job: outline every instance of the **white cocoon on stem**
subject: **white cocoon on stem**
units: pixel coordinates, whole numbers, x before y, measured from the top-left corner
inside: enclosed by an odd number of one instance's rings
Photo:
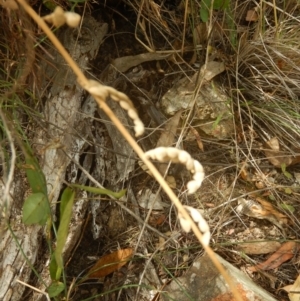
[[[202,217],[200,212],[196,209],[190,206],[184,206],[184,207],[190,214],[192,218],[196,223],[199,222]]]
[[[183,164],[186,164],[191,158],[190,154],[183,150],[182,149],[179,153],[178,158],[179,162]]]
[[[168,157],[167,151],[165,147],[160,147],[156,149],[158,151],[155,154],[156,159],[161,162],[164,162]]]
[[[129,103],[125,101],[122,100],[119,102],[121,107],[126,110],[128,111],[131,107]]]
[[[184,217],[179,214],[180,215],[178,215],[181,226],[183,230],[187,233],[191,231],[191,225],[190,221],[185,219]]]
[[[74,12],[66,12],[64,13],[67,25],[73,28],[78,27],[81,19],[81,16],[78,14]]]
[[[137,137],[142,135],[144,132],[144,125],[140,119],[135,119],[137,120],[134,120],[135,127],[134,128],[135,132],[135,136]]]
[[[202,243],[206,245],[208,245],[210,240],[210,230],[208,225],[206,221],[202,216],[199,210],[189,206],[184,206],[184,207],[188,212],[193,220],[198,226],[199,229],[202,233]],[[180,213],[179,216],[181,216]]]
[[[48,22],[53,24],[55,27],[59,27],[65,24],[66,21],[65,14],[64,10],[59,6],[57,6],[52,13],[43,17],[44,20]]]
[[[175,148],[171,147],[168,147],[167,149],[167,153],[170,159],[174,159],[178,157],[178,152],[179,150]]]
[[[201,185],[201,182],[200,184],[195,181],[189,181],[187,184],[188,194],[192,194],[196,192],[197,190]]]
[[[204,173],[198,172],[199,173],[195,173],[193,177],[194,181],[198,182],[201,186],[201,184],[204,178]]]
[[[136,111],[134,109],[130,108],[128,111],[128,115],[131,119],[135,120],[139,119],[138,115]]]
[[[194,161],[194,173],[203,173],[204,175],[204,170],[202,165],[201,165],[199,161],[195,160]]]
[[[188,182],[187,186],[188,190],[188,194],[192,194],[200,187],[202,182],[204,178],[204,171],[202,165],[198,161],[193,159],[187,151],[177,149],[172,147],[159,147],[149,151],[145,153],[147,157],[161,162],[165,162],[170,160],[174,163],[180,163],[185,165],[188,170],[194,173],[192,181]]]
[[[190,171],[194,170],[194,162],[195,160],[191,158],[185,163],[187,164],[185,164],[187,169]]]
[[[77,80],[79,84],[81,84],[90,94],[101,97],[104,102],[108,96],[109,95],[114,96],[116,96],[111,98],[115,100],[116,101],[118,101],[121,107],[126,110],[129,116],[133,121],[134,125],[135,134],[136,138],[144,133],[144,125],[140,119],[139,119],[138,115],[133,106],[130,102],[131,102],[129,98],[123,93],[119,92],[113,88],[108,86],[105,86],[94,80],[88,80],[88,83],[82,83],[82,81],[78,78]]]

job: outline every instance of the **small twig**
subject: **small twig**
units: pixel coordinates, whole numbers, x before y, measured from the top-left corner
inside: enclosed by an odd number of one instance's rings
[[[3,194],[3,200],[2,198],[3,203],[3,207],[6,207],[6,210],[10,210],[10,204],[5,203],[7,202],[11,199],[9,195],[10,190],[13,180],[15,166],[16,156],[16,152],[12,136],[8,125],[6,121],[6,119],[2,112],[2,110],[0,110],[0,116],[4,127],[6,132],[6,135],[8,139],[10,145],[11,153],[11,161],[9,166],[8,169],[9,171],[7,176],[5,172],[3,177],[5,180],[5,188]],[[5,214],[4,219],[8,218],[9,217]]]
[[[18,279],[16,279],[17,282],[29,288],[30,288],[35,291],[39,293],[44,295],[47,299],[49,301],[51,301],[49,296],[48,293],[42,291],[37,288],[26,283]]]

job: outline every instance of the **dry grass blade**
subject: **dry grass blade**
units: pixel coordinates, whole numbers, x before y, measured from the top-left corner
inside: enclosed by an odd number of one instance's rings
[[[281,144],[286,146],[289,144],[299,147],[300,129],[300,115],[298,103],[298,99],[300,94],[300,49],[298,41],[298,33],[300,29],[300,23],[290,19],[281,22],[279,27],[276,32],[273,28],[270,28],[256,37],[242,44],[238,54],[238,66],[237,87],[248,101],[243,107],[247,106],[251,109],[252,115],[248,115],[248,119],[253,118],[256,126],[263,123],[268,132],[262,137],[265,141],[270,139],[270,137],[275,136],[279,137]],[[281,34],[277,38],[277,31]]]

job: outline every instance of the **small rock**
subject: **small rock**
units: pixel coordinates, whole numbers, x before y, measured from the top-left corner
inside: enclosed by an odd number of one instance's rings
[[[205,82],[202,86],[197,96],[195,93],[196,84],[187,78],[183,78],[176,83],[162,98],[161,103],[162,108],[165,114],[170,115],[174,115],[178,110],[191,108],[195,102],[195,105],[193,115],[194,115],[192,124],[195,128],[199,128],[206,134],[214,137],[218,139],[222,139],[229,138],[234,132],[233,118],[230,105],[230,99],[223,90],[218,82]]]
[[[193,265],[184,276],[178,278],[170,283],[165,289],[165,293],[162,294],[162,300],[199,301],[220,301],[224,300],[229,301],[234,301],[235,299],[229,287],[219,272],[210,259],[208,255],[204,255],[193,263]],[[258,286],[245,274],[216,254],[219,261],[223,266],[229,275],[238,291],[243,301],[277,301],[267,292]]]

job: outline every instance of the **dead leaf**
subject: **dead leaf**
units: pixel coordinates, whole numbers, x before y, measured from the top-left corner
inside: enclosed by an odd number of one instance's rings
[[[170,204],[167,204],[163,202],[160,194],[154,193],[148,188],[146,188],[141,194],[138,198],[138,200],[139,206],[140,206],[145,209],[162,210],[170,206]]]
[[[182,110],[179,110],[173,117],[168,120],[162,133],[160,137],[157,142],[156,147],[167,147],[172,146],[178,127],[178,126],[182,112]],[[165,174],[168,166],[167,164],[159,164],[158,167],[159,172],[163,175]]]
[[[292,287],[294,286],[292,285],[287,285],[285,286],[280,288],[279,290],[283,290],[289,293],[290,292]],[[296,300],[298,301],[298,299]]]
[[[246,17],[246,21],[252,22],[256,22],[258,19],[258,15],[256,11],[254,10],[248,10],[247,13]]]
[[[224,62],[212,61],[211,61],[204,65],[202,66],[200,70],[200,75],[207,81],[209,81],[219,74],[223,72],[225,70],[225,66]]]
[[[163,54],[154,52],[144,53],[132,56],[126,56],[118,58],[115,59],[112,63],[112,65],[116,67],[117,70],[121,72],[125,72],[131,68],[141,64],[142,63],[150,61],[154,61],[166,59],[171,55],[169,54]]]
[[[154,227],[160,226],[161,225],[165,222],[166,218],[167,217],[163,214],[158,214],[155,212],[153,212],[149,219],[149,224]]]
[[[200,136],[198,132],[194,127],[190,126],[189,127],[189,128],[192,133],[195,137],[196,138],[197,144],[199,148],[202,152],[204,151],[204,147]]]
[[[122,249],[112,253],[104,256],[99,259],[96,263],[89,271],[87,275],[88,275],[87,279],[97,278],[101,278],[106,276],[121,268],[123,266],[131,259],[133,253],[133,249],[132,248],[128,248],[126,249]]]
[[[256,255],[262,254],[266,254],[275,252],[281,245],[279,242],[273,241],[253,241],[255,242],[243,243],[238,245],[237,247],[238,249],[246,254],[258,254]]]
[[[198,24],[193,30],[193,35],[194,43],[197,45],[204,45],[207,40],[207,24],[205,22]]]
[[[165,179],[168,184],[170,188],[175,189],[176,189],[177,185],[176,187],[176,181],[174,177],[172,176],[167,175]]]
[[[278,267],[283,263],[291,259],[299,249],[299,244],[293,241],[290,241],[285,243],[273,254],[265,261],[255,266],[249,267],[248,270],[254,272],[260,270],[267,270],[274,269]]]
[[[300,291],[300,275],[299,275],[296,280],[293,284],[286,287],[290,301],[299,301],[300,297],[299,293]],[[287,288],[288,287],[290,288]]]
[[[148,4],[149,2],[150,9],[153,13],[154,14],[154,18],[156,18],[157,22],[165,28],[168,33],[170,33],[169,26],[168,28],[168,23],[166,22],[164,17],[161,16],[161,6],[156,3],[153,1],[149,1]]]
[[[292,157],[281,151],[280,152],[280,147],[278,139],[275,136],[268,141],[266,142],[264,151],[265,155],[270,162],[272,164],[276,167],[280,168],[284,164],[287,166],[291,165],[293,161]]]
[[[238,213],[244,214],[248,216],[260,219],[266,219],[275,225],[279,228],[284,232],[283,224],[288,224],[288,217],[277,210],[275,209],[271,203],[267,201],[260,197],[255,197],[255,200],[248,200],[241,198],[239,200],[239,204],[236,209]]]
[[[264,213],[267,215],[273,215],[277,220],[280,224],[288,224],[288,217],[280,212],[276,209],[275,209],[271,203],[264,199],[260,197],[256,197],[255,199],[262,205],[266,212]]]
[[[253,177],[250,177],[250,174],[248,172],[248,164],[245,162],[243,162],[243,164],[240,170],[240,175],[243,180],[251,182],[253,181]]]
[[[13,0],[0,0],[0,5],[7,9],[16,10],[18,9],[18,4]]]
[[[157,238],[159,239],[158,243],[156,243],[156,248],[162,251],[164,250],[166,246],[166,242],[164,238],[162,237]]]
[[[160,146],[167,147],[172,146],[178,127],[178,126],[182,112],[182,110],[179,110],[173,117],[168,120],[162,133],[160,137],[157,142],[156,147],[162,147]]]

